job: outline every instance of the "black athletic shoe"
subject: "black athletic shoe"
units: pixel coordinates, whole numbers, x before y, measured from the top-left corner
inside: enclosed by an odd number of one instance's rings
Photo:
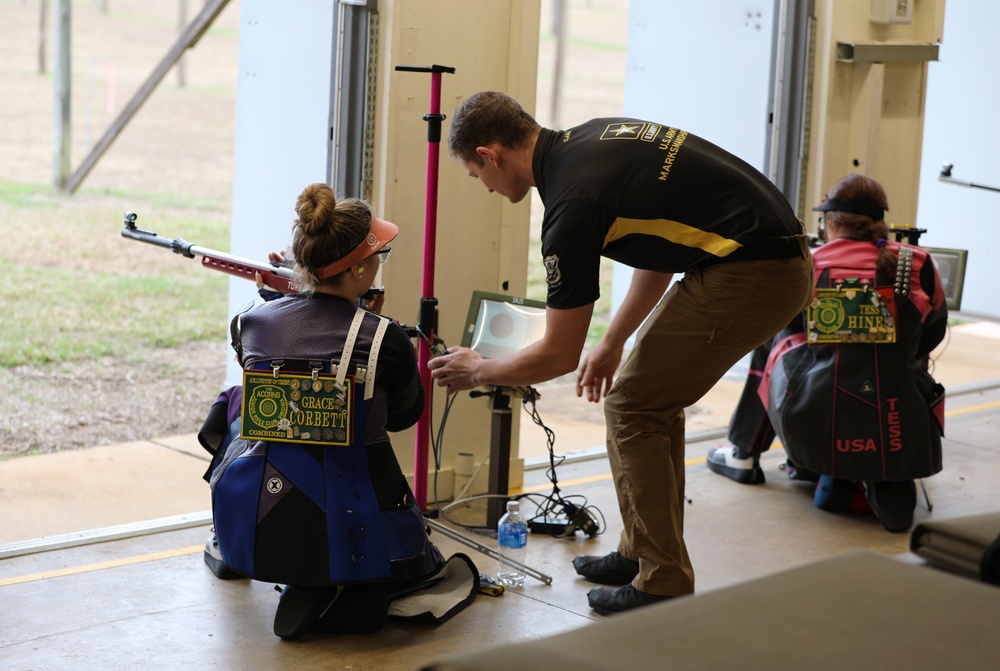
[[[596,587],[590,590],[587,596],[590,607],[602,615],[608,615],[650,605],[671,599],[672,596],[654,595],[640,591],[629,584],[615,589],[604,587]]]
[[[604,556],[595,556],[581,555],[574,558],[572,563],[577,573],[590,581],[603,584],[622,585],[629,583],[639,574],[639,562],[625,557],[616,551],[614,551]]]
[[[913,523],[913,516],[916,503],[916,487],[913,481],[892,482],[888,481],[864,483],[865,496],[876,516],[888,531],[896,533],[907,532]]]
[[[764,484],[765,480],[764,474],[759,464],[759,457],[739,458],[738,453],[738,448],[728,446],[724,447],[714,448],[709,450],[706,463],[710,470],[741,484]]]
[[[345,585],[341,593],[316,623],[316,629],[323,632],[360,634],[373,633],[382,629],[388,618],[389,604],[384,586],[380,584]]]
[[[219,547],[217,537],[213,528],[211,535],[206,544],[203,555],[205,563],[212,571],[215,576],[223,580],[242,579],[247,578],[230,567],[223,561]]]
[[[315,628],[320,619],[329,609],[341,593],[342,586],[333,586],[305,587],[301,588],[286,586],[281,593],[275,615],[273,628],[276,635],[287,640],[298,638]]]

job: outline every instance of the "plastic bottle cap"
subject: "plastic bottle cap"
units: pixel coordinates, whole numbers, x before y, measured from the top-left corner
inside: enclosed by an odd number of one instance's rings
[[[507,501],[506,508],[508,512],[519,511],[519,501]]]

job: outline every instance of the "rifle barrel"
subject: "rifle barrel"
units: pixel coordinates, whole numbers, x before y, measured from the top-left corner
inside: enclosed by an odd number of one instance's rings
[[[165,238],[158,237],[156,233],[142,230],[134,227],[125,226],[121,232],[122,236],[139,241],[164,247],[171,247],[172,241]]]
[[[168,248],[172,251],[188,258],[201,257],[202,266],[208,269],[221,271],[244,279],[255,280],[256,273],[260,272],[266,284],[284,293],[294,293],[295,289],[291,286],[292,270],[288,268],[233,255],[196,245],[179,238],[169,239],[159,236],[154,232],[146,231],[135,227],[133,217],[120,232],[123,237],[158,246]]]

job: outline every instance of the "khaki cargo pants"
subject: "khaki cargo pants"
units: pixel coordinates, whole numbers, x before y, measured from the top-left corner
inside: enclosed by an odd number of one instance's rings
[[[693,268],[674,284],[640,330],[636,344],[605,401],[608,453],[624,526],[617,551],[639,562],[640,572],[632,585],[645,593],[680,596],[694,592],[694,573],[683,538],[685,471],[685,409],[700,400],[742,357],[777,333],[805,308],[812,296],[813,274],[811,255],[804,249],[804,258],[720,263]]]

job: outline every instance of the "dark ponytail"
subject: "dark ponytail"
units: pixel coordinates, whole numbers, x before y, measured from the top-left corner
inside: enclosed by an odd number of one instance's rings
[[[880,247],[876,266],[878,270],[890,276],[896,276],[897,258],[888,245],[889,230],[884,218],[875,220],[870,215],[832,210],[825,212],[825,220],[839,227],[843,232],[843,236],[850,239],[871,241]],[[882,186],[875,180],[858,173],[853,173],[838,181],[827,194],[828,199],[866,205],[883,210],[888,210],[887,196]]]

